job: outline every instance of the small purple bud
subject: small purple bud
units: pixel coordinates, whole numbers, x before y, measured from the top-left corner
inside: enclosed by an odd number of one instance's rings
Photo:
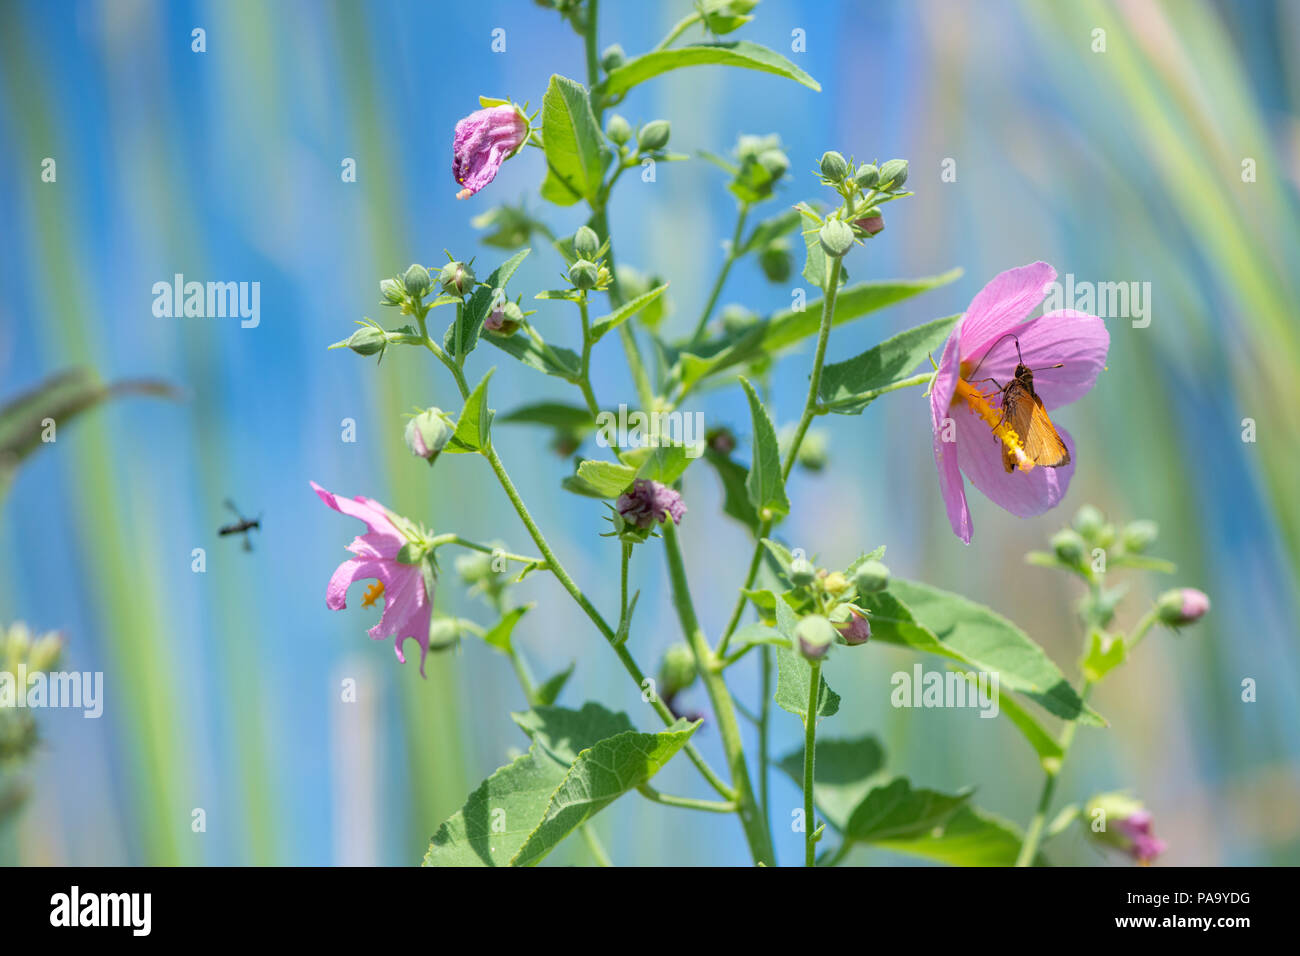
[[[850,616],[847,621],[834,624],[847,645],[854,646],[860,645],[867,642],[871,635],[871,628],[867,617],[850,609]]]
[[[648,529],[655,523],[671,518],[675,524],[679,524],[687,509],[680,494],[660,482],[646,479],[637,479],[630,490],[621,495],[616,501],[616,509],[625,521],[642,529]]]
[[[1140,864],[1148,864],[1167,850],[1167,844],[1152,833],[1152,815],[1148,810],[1142,809],[1134,812],[1125,819],[1117,820],[1115,825],[1118,830],[1130,843],[1126,851]]]
[[[728,429],[724,427],[719,427],[709,431],[706,436],[707,445],[714,452],[729,457],[736,448],[736,440],[734,434]]]

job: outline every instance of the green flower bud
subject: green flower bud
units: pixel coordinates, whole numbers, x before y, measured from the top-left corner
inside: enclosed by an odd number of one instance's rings
[[[383,304],[393,306],[399,305],[404,301],[406,294],[404,282],[396,278],[387,278],[380,282],[381,300]]]
[[[1122,539],[1125,550],[1131,553],[1140,553],[1144,551],[1154,543],[1158,535],[1158,527],[1155,522],[1147,520],[1139,520],[1128,524],[1123,530]]]
[[[809,661],[820,660],[825,657],[831,646],[835,642],[838,632],[828,619],[820,615],[810,615],[799,621],[795,633],[799,651]]]
[[[813,583],[816,579],[816,568],[808,559],[800,557],[794,559],[791,563],[789,575],[792,583],[797,587],[805,587]]]
[[[880,166],[878,184],[880,189],[897,189],[902,187],[908,178],[908,164],[906,160],[898,159],[892,159]]]
[[[442,290],[449,295],[463,296],[472,290],[476,282],[475,276],[469,264],[456,261],[452,261],[442,268],[439,274],[439,280]]]
[[[781,149],[773,148],[762,151],[755,160],[769,175],[773,181],[780,179],[788,171],[790,163],[787,155]]]
[[[848,174],[848,165],[843,155],[836,151],[826,151],[820,159],[820,169],[823,177],[830,182],[837,184],[842,182]]]
[[[404,433],[407,446],[413,455],[423,458],[432,463],[454,432],[454,424],[439,408],[429,408],[409,420]]]
[[[1195,623],[1210,610],[1210,599],[1204,592],[1191,588],[1176,588],[1165,592],[1157,599],[1156,606],[1157,615],[1162,623],[1175,628]]]
[[[837,259],[843,256],[853,247],[855,239],[852,227],[843,221],[836,219],[827,219],[819,231],[820,243],[825,253]]]
[[[426,268],[418,264],[412,264],[405,273],[403,277],[403,282],[406,292],[413,297],[418,298],[422,296],[429,290],[432,281]]]
[[[798,451],[796,461],[803,468],[814,473],[821,472],[825,467],[828,461],[828,451],[826,433],[821,431],[811,431],[806,434],[805,438]]]
[[[659,676],[660,692],[664,698],[674,697],[680,692],[690,687],[696,680],[698,675],[695,657],[688,645],[683,642],[672,645],[667,649],[660,663]]]
[[[780,283],[787,281],[792,274],[794,261],[789,241],[784,238],[779,238],[771,241],[760,251],[759,262],[764,274],[769,281]]]
[[[889,585],[890,572],[887,566],[881,562],[873,559],[865,562],[857,569],[854,580],[856,592],[860,596],[884,590]]]
[[[430,620],[429,635],[429,650],[434,651],[447,649],[456,645],[461,637],[461,627],[456,618],[434,618]]]
[[[1078,565],[1083,559],[1086,549],[1086,543],[1077,531],[1067,528],[1060,531],[1053,536],[1050,543],[1058,559],[1072,566]]]
[[[739,304],[727,304],[721,312],[721,319],[723,327],[727,332],[735,332],[747,328],[760,320],[757,314]]]
[[[590,290],[597,286],[599,279],[599,270],[595,263],[585,259],[579,258],[570,268],[568,274],[571,283],[580,290]]]
[[[1073,525],[1076,530],[1087,539],[1093,539],[1101,529],[1104,523],[1104,517],[1098,509],[1090,505],[1084,505],[1077,512],[1073,520]]]
[[[613,44],[605,49],[601,56],[600,64],[603,70],[607,73],[611,72],[625,63],[626,57],[623,48],[618,44]]]
[[[382,352],[387,344],[387,337],[382,329],[369,325],[363,325],[345,341],[345,345],[359,355],[368,356]]]
[[[873,164],[866,164],[858,168],[855,174],[855,181],[860,188],[865,189],[870,189],[875,187],[879,181],[880,173],[879,169]]]
[[[631,139],[632,133],[631,126],[625,118],[618,114],[612,114],[606,123],[606,133],[610,140],[621,147]]]
[[[653,152],[664,149],[668,144],[670,136],[670,123],[666,120],[654,120],[642,127],[638,139],[638,145],[641,152]]]
[[[579,259],[595,261],[600,244],[598,237],[594,230],[584,225],[577,230],[574,236],[574,250]]]

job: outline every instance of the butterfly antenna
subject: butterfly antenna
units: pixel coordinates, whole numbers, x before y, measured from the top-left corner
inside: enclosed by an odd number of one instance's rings
[[[1002,341],[1009,337],[1013,338],[1016,342],[1017,352],[1019,358],[1019,346],[1017,334],[1013,332],[1008,332],[995,341],[985,353],[976,367],[972,370],[971,375],[974,375],[979,369],[987,358]]]

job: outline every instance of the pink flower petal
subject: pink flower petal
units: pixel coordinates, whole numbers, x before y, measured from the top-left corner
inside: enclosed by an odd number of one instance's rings
[[[336,569],[327,586],[327,607],[332,610],[346,609],[346,591],[356,580],[377,579],[383,581],[386,576],[386,562],[362,557],[345,561]]]
[[[1056,271],[1052,266],[1042,261],[1002,272],[988,283],[973,299],[961,324],[961,358],[963,362],[977,361],[996,339],[1026,318],[1041,302],[1045,295],[1045,286],[1056,278]]]
[[[311,487],[326,505],[340,513],[363,520],[371,532],[400,536],[397,530],[389,519],[385,510],[377,501],[359,496],[353,499],[338,496],[324,489],[313,481]]]
[[[370,533],[356,537],[346,548],[361,558],[378,558],[394,560],[401,548],[406,542],[405,538],[396,534]]]
[[[389,564],[391,581],[386,585],[384,611],[379,622],[367,632],[375,640],[390,636],[395,638],[395,652],[399,662],[406,663],[401,644],[408,638],[414,638],[421,647],[421,674],[423,675],[429,640],[429,628],[432,609],[425,590],[423,576],[418,566]]]
[[[941,493],[952,529],[965,543],[969,544],[973,529],[959,466],[955,441],[944,441],[945,420],[959,411],[950,409],[958,375],[957,355],[959,344],[959,326],[950,336],[943,353],[930,393],[934,455],[939,476]],[[950,437],[956,438],[955,429]]]
[[[1110,337],[1101,318],[1072,310],[1060,310],[1012,327],[1016,340],[1009,337],[995,344],[982,359],[976,379],[992,378],[1000,387],[1012,380],[1017,362],[1016,339],[1025,364],[1034,370],[1034,385],[1046,408],[1051,410],[1079,399],[1091,389],[1105,364]],[[1063,368],[1050,368],[1061,363]]]
[[[1064,428],[1057,428],[1071,456],[1071,463],[1059,468],[1037,467],[1027,472],[1017,469],[1007,474],[1002,464],[1001,443],[994,438],[988,425],[967,408],[954,408],[953,413],[957,423],[957,455],[962,471],[983,494],[1002,508],[1019,517],[1031,517],[1044,513],[1059,503],[1064,496],[1075,467],[1075,452],[1072,438]]]

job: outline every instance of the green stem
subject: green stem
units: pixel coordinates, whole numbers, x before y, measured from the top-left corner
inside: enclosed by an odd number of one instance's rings
[[[587,293],[584,291],[579,302],[583,343],[580,366],[580,379],[578,383],[593,419],[600,418],[600,407],[591,384],[589,372],[591,351],[593,344],[590,333],[589,309],[587,299]]]
[[[810,381],[810,387],[800,422],[789,448],[782,468],[783,478],[788,478],[816,409],[829,335],[832,325],[842,263],[842,258],[836,257],[832,261],[823,291],[823,305],[818,339]],[[761,525],[742,591],[751,590],[760,565],[763,552],[762,539],[767,537],[772,527],[772,519],[765,519]],[[743,614],[747,598],[742,592],[738,597],[728,624],[717,649],[718,656],[723,656]]]
[[[810,661],[811,672],[809,697],[805,719],[803,794],[804,800],[805,867],[815,866],[816,843],[817,839],[814,800],[814,780],[815,746],[818,702],[821,679],[820,675],[821,661]]]
[[[1045,780],[1034,815],[1026,831],[1015,865],[1019,867],[1031,866],[1039,846],[1058,780],[1078,727],[1078,720],[1068,722],[1060,736],[1061,757],[1046,772]],[[1090,681],[1085,680],[1079,695],[1082,702],[1086,703],[1093,685]]]
[[[645,688],[646,677],[625,646],[615,643],[615,633],[569,574],[553,551],[510,478],[494,447],[490,446],[483,452],[511,502],[545,560],[549,569],[614,649],[625,669],[632,677],[639,688]],[[732,790],[707,763],[691,743],[685,749],[688,756],[715,790],[724,797],[732,798]],[[673,724],[677,719],[656,695],[651,704],[667,726]]]
[[[702,338],[708,322],[719,298],[732,265],[738,258],[744,227],[751,205],[743,201],[740,205],[736,224],[727,255],[716,279],[707,302],[695,328],[692,338],[692,344],[696,343]]]
[[[719,813],[732,813],[737,812],[737,804],[732,801],[721,802],[674,796],[660,793],[646,783],[637,788],[641,794],[654,802],[669,806]]]
[[[502,550],[493,546],[472,541],[453,533],[448,533],[435,536],[429,540],[429,544],[434,547],[450,544],[458,545],[478,552],[485,553],[511,561],[535,566],[537,570],[545,570],[546,562],[541,558],[516,554]]]
[[[928,384],[933,377],[933,372],[925,372],[854,396],[852,402],[856,405],[866,401],[870,401],[890,392],[904,388]],[[835,406],[819,404],[816,410],[819,415],[829,412]]]
[[[591,824],[585,823],[578,829],[598,867],[612,867],[613,865]]]
[[[715,667],[715,659],[694,610],[675,525],[670,520],[663,525],[663,533],[673,599],[682,629],[695,657],[698,670],[708,693],[730,770],[733,795],[752,857],[756,864],[770,866],[776,864],[766,822],[756,802],[750,781],[739,728],[731,696],[721,675]]]
[[[1159,619],[1158,611],[1154,606],[1139,622],[1126,640],[1126,655],[1132,652],[1140,643],[1151,628]]]
[[[692,13],[677,22],[669,32],[651,52],[657,52],[666,49],[690,27],[701,20],[700,13]]]
[[[759,769],[759,799],[765,822],[770,830],[769,721],[772,697],[771,676],[771,647],[764,645],[761,651],[761,696],[758,725],[759,749],[758,759]]]

